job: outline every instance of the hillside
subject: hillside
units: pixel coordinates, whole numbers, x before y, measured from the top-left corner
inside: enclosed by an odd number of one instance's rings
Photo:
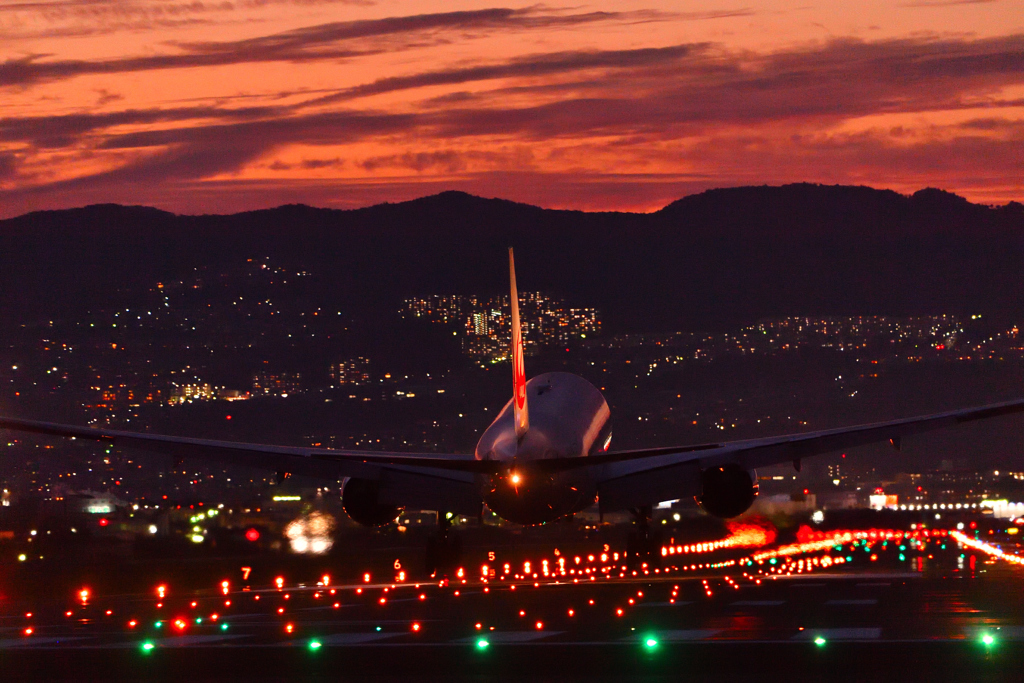
[[[714,190],[684,198],[653,214],[595,213],[551,210],[454,192],[346,212],[295,205],[232,215],[179,216],[149,208],[106,205],[29,214],[0,222],[0,319],[7,324],[65,316],[126,301],[158,281],[178,279],[195,269],[215,274],[232,264],[269,256],[275,262],[313,273],[304,295],[316,302],[356,311],[393,310],[401,298],[422,293],[496,293],[505,289],[505,247],[514,245],[522,290],[542,289],[602,310],[609,330],[708,329],[777,315],[808,314],[979,312],[1013,319],[1024,310],[1024,280],[1019,273],[1024,251],[1024,206],[985,207],[938,190],[923,190],[910,197],[869,188],[799,184],[779,187],[748,187]]]

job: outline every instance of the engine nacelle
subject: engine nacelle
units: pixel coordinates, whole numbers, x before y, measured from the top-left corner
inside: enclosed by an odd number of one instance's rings
[[[379,503],[379,483],[374,481],[356,478],[351,478],[345,482],[342,494],[342,504],[345,511],[352,520],[364,526],[382,526],[392,521],[403,512],[404,508],[391,505],[384,505]]]
[[[694,498],[704,511],[716,517],[725,518],[736,517],[750,508],[758,493],[758,486],[754,475],[737,465],[732,464],[719,467],[709,468],[701,471],[702,491],[701,495]]]

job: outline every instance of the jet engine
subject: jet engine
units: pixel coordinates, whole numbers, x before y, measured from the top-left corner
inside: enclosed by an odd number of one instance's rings
[[[382,526],[394,520],[405,509],[397,506],[380,504],[378,500],[379,496],[379,484],[375,481],[350,477],[344,484],[342,495],[342,504],[345,511],[352,520],[364,526]]]
[[[705,469],[701,472],[702,494],[694,498],[704,511],[716,517],[725,518],[735,517],[746,511],[753,504],[758,492],[757,477],[734,463],[724,466]]]

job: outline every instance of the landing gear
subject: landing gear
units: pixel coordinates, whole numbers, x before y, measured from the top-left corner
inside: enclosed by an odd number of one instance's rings
[[[461,559],[462,550],[461,545],[461,539],[451,531],[451,522],[446,513],[438,511],[437,515],[438,529],[437,534],[429,538],[427,543],[425,563],[426,573],[433,577],[450,573],[456,569]]]
[[[642,568],[645,564],[649,567],[660,567],[661,559],[661,534],[651,528],[652,506],[643,506],[633,510],[634,520],[634,528],[627,539],[626,560],[627,567],[634,569]]]

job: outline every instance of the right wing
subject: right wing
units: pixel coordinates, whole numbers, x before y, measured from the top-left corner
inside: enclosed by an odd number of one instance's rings
[[[1024,398],[991,405],[877,423],[757,439],[704,444],[677,448],[662,448],[601,454],[577,459],[578,463],[552,463],[552,469],[569,469],[571,465],[593,467],[599,488],[601,505],[604,510],[624,509],[701,493],[700,471],[707,468],[735,464],[747,470],[789,462],[797,466],[803,458],[889,440],[898,449],[904,437],[969,422],[1024,412]]]

